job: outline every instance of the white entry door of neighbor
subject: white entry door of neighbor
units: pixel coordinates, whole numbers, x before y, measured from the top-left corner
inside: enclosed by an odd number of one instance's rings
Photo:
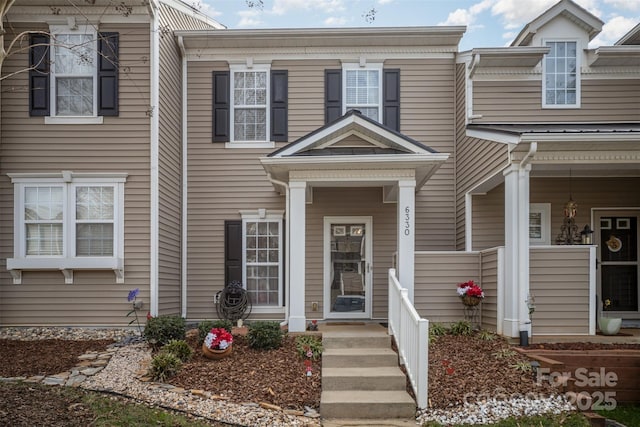
[[[324,317],[338,319],[362,319],[371,317],[372,257],[372,217],[324,217]]]

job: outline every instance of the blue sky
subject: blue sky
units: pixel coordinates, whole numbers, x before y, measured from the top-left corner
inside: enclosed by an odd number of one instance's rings
[[[200,8],[204,12],[229,28],[238,29],[263,28],[367,27],[388,26],[464,25],[468,27],[459,49],[466,50],[475,47],[491,47],[508,45],[525,24],[557,2],[557,0],[337,0],[263,0],[264,8],[248,8],[246,0],[183,0]],[[574,0],[606,23],[602,32],[589,46],[611,45],[640,21],[640,0]],[[363,15],[372,9],[376,9],[375,20],[369,24]]]

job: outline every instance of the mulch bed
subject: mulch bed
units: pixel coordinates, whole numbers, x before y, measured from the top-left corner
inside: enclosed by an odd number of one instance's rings
[[[293,409],[302,410],[306,406],[318,408],[321,394],[321,362],[312,362],[312,377],[307,377],[304,359],[299,356],[295,347],[295,337],[289,336],[285,337],[282,348],[271,350],[256,350],[249,347],[244,336],[234,336],[232,356],[219,360],[211,360],[204,357],[195,337],[189,338],[189,342],[194,350],[194,355],[191,360],[184,364],[179,373],[168,381],[170,384],[187,389],[194,389],[207,391],[235,402],[263,402],[279,406],[284,409]]]
[[[78,364],[78,356],[90,351],[96,351],[103,352],[109,344],[113,344],[113,340],[99,340],[77,341],[54,339],[31,341],[9,340],[3,338],[0,342],[0,377],[30,376],[41,375],[54,375],[69,370]]]

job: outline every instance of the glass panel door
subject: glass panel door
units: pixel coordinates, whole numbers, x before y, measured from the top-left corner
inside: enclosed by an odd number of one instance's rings
[[[600,269],[601,301],[609,300],[610,304],[607,311],[616,312],[624,318],[635,318],[639,312],[639,293],[638,274],[640,265],[638,257],[638,215],[604,215],[599,218],[599,235]]]
[[[354,221],[330,221],[326,230],[329,235],[324,237],[328,243],[329,254],[324,258],[329,262],[325,269],[327,275],[325,285],[325,313],[334,318],[364,318],[369,317],[369,297],[368,292],[370,280],[369,245],[369,226],[367,221]]]

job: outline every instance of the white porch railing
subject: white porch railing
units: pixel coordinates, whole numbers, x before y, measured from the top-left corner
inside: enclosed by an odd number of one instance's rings
[[[428,341],[429,325],[428,320],[420,317],[408,297],[408,289],[402,288],[397,278],[395,269],[389,269],[389,278],[388,325],[389,334],[395,337],[401,362],[405,367],[417,400],[417,406],[422,409],[426,408],[428,403]]]

